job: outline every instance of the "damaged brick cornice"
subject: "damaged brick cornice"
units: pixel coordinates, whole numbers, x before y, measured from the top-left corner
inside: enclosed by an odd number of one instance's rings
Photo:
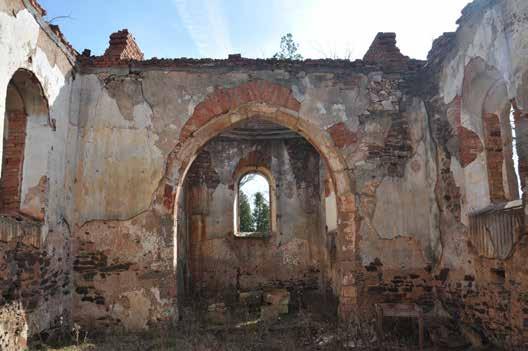
[[[22,0],[25,7],[33,16],[41,28],[48,36],[63,52],[71,65],[75,67],[76,65],[78,53],[73,47],[66,39],[60,29],[58,25],[54,25],[49,23],[42,17],[46,15],[46,11],[40,5],[36,0]]]
[[[85,74],[103,72],[112,69],[121,69],[126,68],[131,72],[137,72],[157,70],[172,71],[216,71],[223,72],[257,70],[282,70],[292,72],[350,72],[367,74],[372,72],[381,71],[388,73],[398,73],[415,72],[425,65],[426,61],[410,59],[405,69],[395,69],[378,64],[368,64],[361,60],[350,61],[346,60],[318,59],[309,59],[302,61],[267,59],[255,59],[245,58],[235,61],[227,59],[212,59],[206,58],[200,59],[186,58],[164,59],[154,58],[142,61],[132,60],[122,60],[112,59],[102,56],[85,56],[79,55],[78,65],[81,72]]]
[[[240,54],[229,55],[228,59],[220,59],[204,58],[200,59],[186,58],[153,58],[143,61],[143,55],[134,39],[127,29],[113,33],[110,37],[110,45],[103,56],[91,56],[90,50],[85,50],[82,55],[78,56],[78,64],[83,72],[95,72],[107,69],[129,67],[130,72],[155,69],[172,70],[214,69],[235,70],[239,69],[246,70],[275,70],[279,69],[289,71],[331,71],[350,70],[360,73],[368,73],[374,71],[382,71],[388,73],[415,71],[424,66],[425,61],[412,59],[401,54],[397,47],[394,33],[379,33],[363,60],[323,59],[289,60],[281,60],[273,58],[259,59],[244,58]]]

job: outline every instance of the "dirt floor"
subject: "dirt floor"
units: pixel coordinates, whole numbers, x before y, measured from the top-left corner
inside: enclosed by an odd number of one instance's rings
[[[67,342],[61,341],[62,346],[52,346],[36,341],[30,350],[89,351],[93,350],[110,351],[160,350],[197,351],[274,351],[311,350],[331,351],[336,350],[352,351],[397,350],[418,350],[418,341],[411,323],[399,323],[393,331],[387,333],[381,346],[372,328],[361,325],[338,327],[335,323],[300,314],[285,316],[271,322],[266,322],[257,320],[235,325],[214,326],[191,322],[177,328],[143,334],[103,335],[87,335],[82,331],[74,331]],[[451,347],[434,346],[429,337],[424,349],[428,351],[453,350],[499,350],[495,347],[475,348],[468,344]],[[398,333],[398,338],[392,335]]]

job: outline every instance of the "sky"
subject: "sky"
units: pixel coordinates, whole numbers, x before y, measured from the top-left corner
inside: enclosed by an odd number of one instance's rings
[[[244,185],[240,187],[240,191],[246,194],[247,198],[248,198],[251,210],[255,209],[254,208],[254,197],[257,192],[262,193],[269,203],[269,184],[265,177],[257,173],[251,173],[252,179],[246,182]],[[242,178],[243,181],[247,175]]]
[[[468,0],[133,0],[40,0],[41,5],[48,11],[47,19],[60,26],[66,37],[79,52],[88,47],[95,56],[103,53],[108,44],[108,35],[120,29],[127,28],[135,37],[146,58],[154,57],[163,58],[193,57],[227,58],[228,54],[239,53],[244,57],[255,58],[270,58],[279,48],[281,36],[290,32],[298,44],[300,53],[306,58],[362,58],[377,32],[396,32],[398,45],[404,55],[419,59],[425,59],[434,39],[444,32],[456,30],[456,21]]]

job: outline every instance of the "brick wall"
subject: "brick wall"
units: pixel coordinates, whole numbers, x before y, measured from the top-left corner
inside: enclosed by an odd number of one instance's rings
[[[7,128],[7,138],[4,139],[2,161],[2,171],[0,181],[0,209],[3,213],[18,212],[20,205],[20,194],[22,178],[22,172],[26,131],[27,115],[22,111],[11,111],[6,114]]]
[[[114,60],[128,60],[132,59],[137,60],[143,60],[144,56],[139,47],[132,36],[126,28],[122,30],[111,34],[109,42],[109,46],[105,52],[104,56],[108,57]]]
[[[396,33],[385,33],[379,32],[376,36],[368,51],[364,56],[363,60],[370,64],[379,64],[390,69],[402,69],[408,65],[409,58],[401,53],[399,49],[396,45]]]
[[[486,154],[486,158],[488,173],[488,178],[490,193],[490,199],[493,201],[506,201],[503,183],[502,167],[504,158],[503,153],[501,129],[498,115],[490,113],[484,113],[483,117],[484,125],[484,142]]]

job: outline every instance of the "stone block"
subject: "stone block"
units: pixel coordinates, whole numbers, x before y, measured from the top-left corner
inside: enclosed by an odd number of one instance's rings
[[[272,289],[274,290],[266,291],[264,294],[264,302],[271,305],[286,305],[286,307],[289,303],[290,297],[290,293],[285,289]]]

